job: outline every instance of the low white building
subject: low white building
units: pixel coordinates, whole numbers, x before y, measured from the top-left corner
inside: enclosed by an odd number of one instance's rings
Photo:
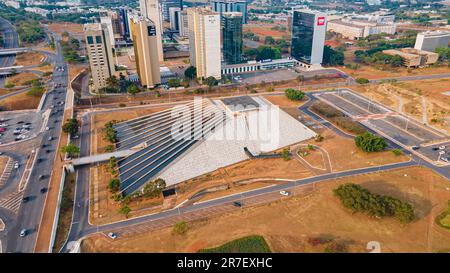
[[[436,48],[441,47],[445,47],[449,46],[450,40],[450,31],[426,31],[428,32],[423,32],[418,34],[416,40],[416,42],[414,48],[418,50],[421,50],[434,52]]]
[[[331,31],[340,34],[344,37],[349,39],[356,40],[367,37],[369,35],[385,33],[388,34],[395,34],[396,30],[396,24],[387,22],[381,23],[375,21],[354,19],[348,18],[344,18],[342,19],[329,21],[327,25],[327,31]]]

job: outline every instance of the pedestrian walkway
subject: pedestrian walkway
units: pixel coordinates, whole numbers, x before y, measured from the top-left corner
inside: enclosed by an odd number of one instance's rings
[[[0,200],[0,207],[2,207],[11,211],[14,213],[17,213],[20,207],[23,197],[23,192],[13,192],[3,199]]]

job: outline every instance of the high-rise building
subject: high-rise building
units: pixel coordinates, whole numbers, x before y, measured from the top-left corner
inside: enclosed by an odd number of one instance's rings
[[[428,32],[423,32],[418,34],[416,40],[415,47],[413,48],[420,50],[429,51],[434,52],[436,48],[441,47],[448,47],[450,42],[450,31],[426,31]]]
[[[142,86],[150,88],[155,86],[157,84],[161,83],[160,69],[159,62],[158,53],[155,49],[157,46],[157,35],[156,26],[149,18],[141,17],[133,22],[131,26],[131,32],[132,32],[136,66],[138,75]]]
[[[222,48],[224,60],[227,64],[236,64],[242,62],[242,50],[243,46],[242,33],[242,13],[236,12],[228,12],[222,14],[222,21],[221,19],[222,26],[222,41],[223,45]]]
[[[169,21],[170,19],[170,8],[176,7],[182,9],[182,0],[161,0],[160,2],[162,14],[165,21]]]
[[[116,45],[116,42],[122,40],[124,37],[124,31],[120,16],[117,12],[109,10],[109,11],[100,13],[100,23],[106,25],[108,30],[110,42],[113,47],[117,46]]]
[[[180,13],[179,35],[181,36],[188,37],[189,35],[189,28],[188,19],[187,10],[182,10]]]
[[[242,23],[245,24],[247,23],[247,19],[248,15],[247,10],[247,2],[244,0],[213,0],[211,1],[212,9],[215,11],[220,13],[221,17],[224,12],[238,12],[242,13]]]
[[[123,30],[123,35],[124,39],[129,40],[131,39],[131,36],[129,24],[129,18],[128,14],[130,9],[122,8],[119,11],[120,19],[121,17],[121,22]]]
[[[189,37],[190,62],[197,70],[197,77],[202,79],[212,76],[217,79],[221,79],[221,63],[220,40],[220,14],[204,8],[189,8],[188,11]]]
[[[86,44],[87,53],[89,60],[92,80],[95,90],[98,90],[107,86],[106,79],[116,74],[113,60],[112,45],[111,47],[107,25],[97,23],[93,24],[84,24],[84,33]]]
[[[293,11],[292,27],[291,56],[301,62],[301,65],[310,68],[318,67],[322,63],[325,39],[326,32],[327,18],[325,14],[319,12],[305,11]]]
[[[177,7],[171,7],[169,8],[170,26],[171,30],[180,32],[181,16],[181,8]]]
[[[161,14],[158,2],[158,0],[139,0],[140,5],[140,9],[141,15],[151,20],[155,25],[156,30],[157,46],[158,57],[160,62],[164,61],[163,49],[162,42],[162,32],[163,34],[162,25],[162,21]]]

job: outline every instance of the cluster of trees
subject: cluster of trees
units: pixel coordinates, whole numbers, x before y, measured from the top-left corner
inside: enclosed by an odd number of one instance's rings
[[[450,48],[448,47],[439,47],[435,49],[435,52],[439,54],[439,60],[442,61],[450,61]]]
[[[403,62],[403,58],[397,55],[393,56],[385,54],[381,52],[377,52],[372,54],[367,53],[367,51],[363,51],[359,50],[355,51],[356,61],[359,62],[368,64],[372,64],[389,65],[393,67],[398,67],[402,66]]]
[[[94,17],[99,17],[99,13],[79,13],[59,14],[53,14],[51,13],[47,15],[48,19],[53,21],[60,22],[69,22],[81,24],[91,23]]]
[[[45,19],[41,16],[33,13],[29,13],[21,9],[17,9],[10,7],[4,6],[2,3],[0,6],[0,17],[5,19],[9,21],[14,24],[19,35],[20,41],[27,43],[33,43],[41,40],[45,38],[45,33],[42,27],[40,26],[39,21]]]
[[[42,83],[42,79],[38,78],[40,79],[34,79],[29,82],[27,82],[27,84],[31,84],[32,87],[31,88],[27,93],[27,95],[34,97],[41,97],[43,94],[45,90],[45,87],[43,81]]]
[[[384,150],[387,146],[386,142],[383,138],[375,136],[375,135],[367,131],[366,132],[355,137],[355,143],[357,147],[358,147],[365,152],[375,152]]]
[[[281,52],[279,48],[265,45],[261,46],[257,47],[259,48],[250,48],[245,50],[244,53],[248,58],[256,59],[257,61],[269,59],[280,59],[281,57]]]
[[[389,196],[374,194],[359,185],[348,183],[340,186],[334,190],[334,194],[339,198],[344,206],[354,212],[361,212],[366,213],[372,216],[380,217],[389,216],[393,216],[403,223],[407,223],[413,221],[415,217],[413,206],[410,204]]]
[[[75,118],[70,118],[69,120],[68,118],[65,124],[63,124],[62,128],[63,132],[68,134],[72,135],[72,136],[77,134],[79,129],[79,123],[77,119]]]
[[[344,65],[344,51],[345,49],[341,47],[334,49],[328,45],[324,47],[323,60],[323,64],[333,66],[340,65]]]
[[[68,41],[63,40],[60,42],[64,59],[66,62],[71,63],[77,63],[84,62],[85,58],[81,57],[78,53],[80,49],[80,42],[78,39],[69,37]],[[65,33],[62,35],[66,34],[68,37],[68,33]]]
[[[104,132],[105,130],[105,139],[110,142],[112,143],[116,143],[118,139],[117,138],[117,133],[113,126],[115,123],[115,121],[110,121],[105,124]]]
[[[39,25],[37,21],[25,21],[20,23],[19,23],[17,27],[17,32],[19,35],[21,41],[27,43],[35,43],[35,42],[43,40],[45,37],[45,32],[41,26]]]
[[[260,37],[255,34],[256,33],[250,32],[244,32],[243,34],[243,38],[248,39],[254,41],[260,41]]]
[[[73,143],[69,143],[69,144],[61,146],[61,152],[62,154],[66,154],[67,153],[69,157],[73,157],[79,155],[80,151],[80,148],[74,144]]]
[[[131,95],[135,95],[140,92],[140,90],[135,83],[132,82],[127,79],[126,78],[121,72],[118,77],[114,75],[106,79],[106,82],[107,86],[98,90],[101,93],[123,93],[127,92]]]
[[[291,100],[295,100],[299,101],[303,99],[305,97],[305,93],[299,90],[293,89],[294,88],[289,88],[285,90],[285,94],[287,98]]]
[[[281,52],[288,52],[290,46],[290,42],[283,38],[279,39],[275,39],[271,36],[266,36],[264,42],[266,45],[270,45],[277,49]]]

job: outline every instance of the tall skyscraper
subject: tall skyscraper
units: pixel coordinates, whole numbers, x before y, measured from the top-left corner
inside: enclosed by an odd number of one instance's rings
[[[119,15],[120,15],[123,32],[124,39],[129,40],[131,39],[131,35],[130,31],[128,14],[129,10],[125,8],[121,8],[119,11]]]
[[[197,68],[197,77],[203,79],[212,76],[217,79],[221,79],[221,63],[220,40],[220,14],[204,8],[189,8],[188,11],[189,39],[190,59],[190,63]]]
[[[120,16],[118,13],[108,10],[110,11],[100,13],[100,23],[106,25],[108,30],[110,42],[113,47],[115,47],[118,40],[122,40],[124,36],[124,31]]]
[[[245,24],[247,23],[247,16],[248,18],[247,9],[247,4],[246,0],[213,0],[211,1],[212,9],[215,11],[220,13],[221,17],[224,12],[238,12],[242,13],[242,23]]]
[[[160,62],[164,61],[163,49],[162,42],[162,32],[163,34],[162,25],[162,21],[161,14],[158,2],[158,0],[140,0],[139,3],[140,3],[140,7],[141,15],[151,20],[155,25],[156,30],[157,46],[158,57]]]
[[[170,26],[171,30],[180,32],[181,16],[181,8],[177,7],[171,7],[169,8]]]
[[[242,50],[243,46],[242,33],[242,13],[236,12],[228,12],[222,14],[222,40],[223,46],[222,46],[224,61],[228,64],[234,64],[242,62]]]
[[[133,38],[133,42],[135,54],[135,58],[138,75],[142,86],[150,88],[155,86],[157,84],[161,83],[159,60],[158,53],[155,49],[157,46],[157,35],[156,26],[149,18],[142,17],[133,21],[131,26],[131,30]]]
[[[187,10],[182,10],[180,13],[179,35],[181,36],[188,37],[189,35],[189,28],[188,19]]]
[[[292,30],[291,53],[292,57],[303,63],[307,68],[311,68],[319,66],[322,63],[325,39],[326,32],[327,18],[325,14],[319,12],[305,11],[294,11],[292,21]]]
[[[94,87],[97,91],[102,88],[107,86],[106,79],[116,74],[113,59],[112,47],[110,43],[108,31],[107,26],[103,24],[96,23],[94,24],[84,24],[84,33],[86,44],[87,52],[89,60],[90,65],[91,75],[93,82]]]

